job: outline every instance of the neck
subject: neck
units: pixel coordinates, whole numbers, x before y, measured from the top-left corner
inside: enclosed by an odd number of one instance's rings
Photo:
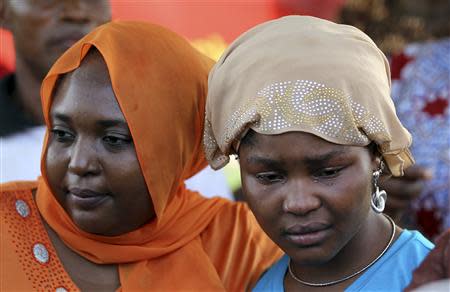
[[[389,221],[383,215],[370,212],[366,220],[361,226],[359,230],[354,236],[329,262],[318,265],[300,265],[294,262],[291,263],[295,275],[299,276],[301,280],[314,283],[325,283],[343,278],[356,272],[369,264],[382,253],[389,241],[392,234],[392,227]],[[345,286],[347,286],[358,278],[357,276],[342,283]]]
[[[43,124],[44,120],[42,111],[41,107],[40,96],[40,87],[43,77],[44,79],[44,74],[38,74],[31,69],[25,62],[21,57],[17,57],[16,60],[15,85],[14,97],[23,109],[26,115],[32,118],[35,122]]]

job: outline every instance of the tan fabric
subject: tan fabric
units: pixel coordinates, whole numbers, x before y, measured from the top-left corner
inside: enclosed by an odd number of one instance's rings
[[[218,170],[229,161],[229,155],[235,153],[236,146],[249,128],[261,134],[278,134],[291,131],[300,131],[312,133],[330,142],[346,145],[367,146],[372,140],[377,144],[382,155],[392,174],[398,176],[403,174],[403,170],[414,162],[408,148],[411,144],[411,135],[401,124],[396,115],[394,105],[390,97],[390,71],[386,58],[369,37],[354,27],[342,25],[308,16],[289,16],[262,24],[245,33],[232,43],[219,60],[209,75],[209,90],[206,110],[207,114],[204,137],[206,156],[212,167]]]

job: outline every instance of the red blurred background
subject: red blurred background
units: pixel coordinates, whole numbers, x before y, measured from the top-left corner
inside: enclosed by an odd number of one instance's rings
[[[229,43],[239,35],[253,26],[262,22],[285,15],[294,14],[307,14],[329,19],[333,19],[345,0],[111,0],[113,19],[132,20],[144,20],[160,24],[169,28],[191,40],[212,38],[215,42]],[[0,29],[0,76],[8,71],[14,70],[14,54],[11,34]]]

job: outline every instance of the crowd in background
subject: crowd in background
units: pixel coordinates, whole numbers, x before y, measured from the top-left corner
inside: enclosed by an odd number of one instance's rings
[[[398,202],[398,208],[406,211],[399,215],[406,226],[416,226],[432,238],[450,226],[449,205],[450,139],[449,126],[449,89],[448,41],[450,30],[448,23],[449,5],[447,0],[421,1],[364,0],[292,1],[288,0],[266,1],[235,1],[225,5],[220,1],[208,3],[168,2],[164,4],[139,1],[128,3],[112,0],[111,5],[113,19],[143,19],[160,23],[179,31],[191,40],[196,47],[216,60],[231,40],[247,28],[264,20],[291,14],[306,14],[330,19],[358,27],[369,35],[390,59],[393,84],[392,96],[397,106],[399,117],[413,133],[413,150],[420,154],[416,156],[418,166],[423,168],[410,176],[412,189],[404,189],[406,200]],[[33,96],[26,99],[35,101],[32,109],[26,109],[29,115],[35,110],[34,117],[18,119],[29,131],[24,137],[17,137],[19,143],[14,146],[8,145],[8,121],[3,121],[0,131],[3,140],[1,181],[8,181],[16,177],[10,165],[39,164],[40,142],[44,133],[33,127],[41,123],[37,93],[38,84],[57,55],[52,56],[41,68],[34,82],[25,84],[29,93],[33,87]],[[18,66],[23,71],[13,58],[28,60],[27,55],[45,54],[28,48],[40,46],[26,43],[38,37],[39,30],[28,30],[26,25],[44,19],[36,8],[27,8],[25,3],[16,2],[17,10],[17,21],[24,21],[11,32],[16,35],[16,54],[12,49],[11,38],[5,30],[0,34],[1,46],[0,76],[4,76]],[[218,193],[231,198],[230,188],[224,185],[222,173],[218,176],[207,170],[205,174],[215,187],[203,191],[208,195]],[[231,189],[239,199],[239,168],[232,164],[225,171]],[[227,12],[241,11],[242,17],[230,24]],[[102,4],[91,9],[106,11],[102,23],[111,17],[108,7]],[[28,148],[30,156],[23,160],[8,149],[18,152]],[[211,25],[206,27],[190,20],[202,18],[202,23],[209,20]],[[69,14],[67,22],[87,22]],[[23,179],[32,179],[40,171],[35,167],[36,171],[24,176]],[[193,189],[203,182],[195,177],[192,183]],[[20,112],[21,108],[8,111],[4,115]],[[422,194],[412,202],[409,198],[416,197],[419,189]],[[176,17],[168,11],[174,11],[184,17]],[[64,33],[53,27],[53,34]],[[104,14],[96,12],[96,18]],[[427,75],[431,80],[423,80]],[[3,23],[3,28],[9,28]]]
[[[66,50],[95,27],[112,19],[135,19],[151,21],[164,25],[185,36],[197,49],[216,60],[235,38],[250,27],[267,20],[290,14],[308,14],[355,26],[368,34],[387,56],[391,67],[391,94],[400,120],[413,136],[412,152],[417,165],[405,172],[404,178],[393,178],[381,184],[388,194],[387,211],[400,226],[419,230],[432,240],[450,228],[450,27],[448,20],[450,5],[447,0],[356,0],[298,1],[290,0],[232,1],[226,5],[223,1],[212,1],[207,4],[197,1],[169,1],[165,4],[146,1],[135,1],[131,4],[116,0],[108,1],[66,1],[73,3],[63,8],[46,2],[37,8],[25,1],[2,0],[0,8],[1,24],[3,30],[0,35],[0,182],[23,179],[32,180],[40,174],[41,151],[45,132],[44,119],[40,105],[39,90],[41,83],[54,61]],[[219,195],[236,200],[242,199],[238,162],[236,160],[223,171],[215,172],[209,168],[187,182],[187,187],[209,196]],[[86,14],[78,13],[83,5],[91,5]]]

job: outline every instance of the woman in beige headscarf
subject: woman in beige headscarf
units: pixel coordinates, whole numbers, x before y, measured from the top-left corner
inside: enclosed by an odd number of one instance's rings
[[[382,173],[401,176],[404,170],[414,162],[408,149],[411,143],[411,136],[398,120],[390,95],[390,82],[389,67],[385,57],[370,38],[356,28],[310,17],[291,16],[262,24],[245,33],[230,46],[210,73],[206,123],[204,142],[207,158],[214,169],[226,165],[231,154],[239,155],[244,196],[265,232],[285,251],[286,255],[259,280],[255,291],[306,290],[380,290],[401,291],[411,279],[411,272],[434,246],[418,232],[403,230],[382,213],[388,195],[377,186]]]

